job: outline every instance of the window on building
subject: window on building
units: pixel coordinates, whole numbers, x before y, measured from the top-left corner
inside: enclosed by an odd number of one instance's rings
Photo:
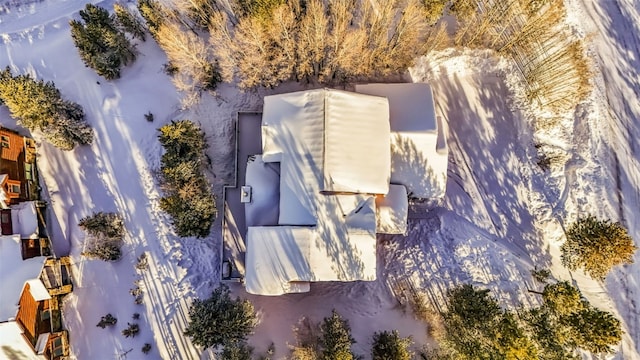
[[[9,148],[10,146],[9,137],[2,135],[1,137],[0,135],[0,140],[1,146],[5,148]]]
[[[33,180],[32,168],[32,164],[28,163],[26,163],[24,164],[25,170],[25,178],[30,181]]]
[[[11,184],[9,190],[9,192],[19,194],[21,192],[20,189],[20,185]]]
[[[63,341],[61,336],[55,338],[52,343],[52,352],[54,359],[62,356],[64,352],[63,349]]]

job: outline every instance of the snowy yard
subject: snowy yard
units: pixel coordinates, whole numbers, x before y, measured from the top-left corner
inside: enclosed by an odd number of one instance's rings
[[[443,207],[410,220],[408,238],[393,238],[379,245],[379,279],[373,282],[312,284],[311,293],[272,297],[247,296],[239,286],[233,291],[252,300],[261,320],[250,342],[261,355],[273,341],[278,360],[288,354],[287,345],[294,343],[294,327],[303,316],[318,322],[335,308],[349,320],[355,340],[354,352],[368,356],[372,332],[398,328],[402,336],[412,335],[417,345],[431,342],[424,324],[403,313],[384,281],[389,277],[409,278],[437,303],[454,284],[471,283],[491,289],[500,300],[513,306],[537,302],[525,290],[539,286],[531,278],[530,269],[549,267],[556,278],[575,281],[593,304],[616,313],[624,322],[625,335],[616,359],[640,359],[640,255],[634,264],[614,270],[603,285],[579,273],[569,273],[560,263],[559,249],[565,225],[586,212],[623,221],[638,244],[640,237],[640,150],[637,143],[640,129],[640,2],[630,0],[565,1],[574,33],[594,36],[589,49],[596,69],[594,95],[571,115],[558,120],[558,125],[534,133],[532,119],[547,116],[522,107],[509,64],[482,51],[448,50],[428,59],[420,59],[411,72],[412,81],[432,83],[437,108],[444,116],[450,150],[447,192]],[[244,93],[229,85],[220,86],[217,97],[206,96],[199,106],[180,113],[178,93],[162,70],[166,57],[151,38],[139,47],[141,55],[133,65],[124,69],[121,80],[106,81],[82,64],[69,34],[68,22],[86,2],[77,0],[47,0],[3,7],[0,13],[0,66],[10,65],[15,72],[28,72],[55,83],[65,97],[82,105],[96,136],[94,144],[66,153],[40,141],[38,165],[49,196],[51,236],[57,255],[71,254],[74,265],[74,292],[64,301],[64,322],[69,331],[72,353],[76,359],[144,359],[139,348],[151,342],[153,351],[145,358],[182,359],[211,358],[181,334],[188,323],[187,309],[193,298],[207,296],[219,280],[220,216],[207,239],[182,239],[173,234],[168,216],[159,209],[160,192],[156,175],[162,150],[157,138],[157,128],[173,119],[188,118],[201,124],[207,135],[212,166],[210,177],[219,200],[223,185],[231,180],[233,168],[233,120],[237,110],[261,110],[263,91]],[[77,225],[80,219],[96,211],[116,211],[124,216],[127,233],[122,259],[114,264],[81,257],[84,235]],[[536,165],[536,141],[568,153],[567,165],[545,172]],[[131,340],[119,334],[135,313],[140,313],[141,334]],[[109,312],[119,319],[117,327],[104,329],[94,326]],[[136,305],[129,292],[137,279],[144,294],[143,305]],[[135,270],[136,258],[146,252],[150,269]],[[16,126],[5,108],[0,109],[0,124],[9,127]],[[156,121],[147,123],[143,114],[151,111]],[[277,93],[300,88],[296,85],[275,89]],[[111,8],[112,0],[97,4]]]

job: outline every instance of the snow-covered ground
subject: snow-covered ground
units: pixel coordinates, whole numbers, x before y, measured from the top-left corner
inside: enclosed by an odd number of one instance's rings
[[[374,331],[397,328],[403,336],[412,335],[417,344],[429,343],[425,326],[400,310],[386,285],[387,277],[410,277],[433,301],[440,301],[448,286],[468,282],[491,288],[500,299],[513,306],[537,302],[525,289],[540,286],[531,280],[530,269],[549,267],[557,278],[574,279],[593,303],[617,313],[624,321],[626,334],[618,359],[640,359],[640,311],[636,302],[640,297],[640,263],[616,269],[602,285],[578,273],[569,273],[558,261],[563,226],[585,212],[624,221],[635,241],[640,241],[640,223],[633,214],[640,212],[640,155],[636,141],[640,132],[640,3],[632,0],[567,1],[570,25],[578,36],[589,35],[596,72],[594,95],[574,113],[558,120],[558,125],[534,132],[532,120],[545,114],[529,112],[518,103],[518,86],[506,61],[495,59],[489,52],[452,50],[421,60],[411,72],[413,80],[432,83],[438,107],[446,119],[450,152],[448,192],[443,206],[428,214],[414,214],[407,239],[392,238],[379,245],[380,278],[377,282],[313,284],[311,293],[274,297],[251,297],[262,319],[250,343],[262,354],[273,341],[277,358],[283,358],[294,339],[293,327],[304,315],[317,323],[334,307],[350,320],[358,353],[368,356],[370,336]],[[263,92],[240,93],[230,85],[221,86],[217,97],[206,97],[201,105],[185,113],[180,112],[178,95],[161,68],[166,58],[151,39],[141,45],[138,62],[123,71],[122,79],[108,82],[83,65],[71,41],[67,23],[86,3],[79,0],[48,0],[4,7],[0,14],[0,66],[10,65],[16,72],[29,72],[42,79],[54,81],[65,97],[82,105],[96,134],[95,144],[64,153],[43,142],[38,146],[39,167],[50,197],[50,225],[57,254],[70,253],[74,262],[75,288],[64,304],[64,322],[70,332],[72,354],[79,359],[141,359],[140,347],[147,342],[154,344],[149,359],[194,359],[211,357],[192,345],[181,333],[188,322],[187,309],[193,297],[206,296],[218,281],[220,225],[218,220],[209,239],[179,239],[172,233],[167,216],[158,209],[159,191],[154,173],[158,169],[161,152],[156,129],[172,119],[189,118],[202,124],[209,140],[212,163],[211,179],[218,194],[232,174],[232,124],[236,110],[259,110]],[[81,258],[83,234],[77,227],[79,219],[96,211],[119,211],[124,217],[128,232],[123,259],[115,264]],[[546,173],[536,166],[536,141],[566,154],[567,162]],[[127,340],[120,333],[135,312],[141,313],[141,335]],[[135,305],[129,292],[138,278],[144,293],[144,305]],[[120,319],[114,328],[100,329],[94,325],[108,312]],[[134,269],[137,256],[146,251],[151,268],[141,272]],[[15,127],[4,108],[0,112],[1,125]],[[156,120],[150,124],[142,116],[151,110]],[[281,93],[296,87],[291,86],[275,90]],[[111,8],[111,0],[98,4]]]

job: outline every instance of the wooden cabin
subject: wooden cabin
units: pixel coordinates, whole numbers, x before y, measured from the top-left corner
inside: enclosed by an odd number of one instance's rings
[[[67,332],[62,327],[62,320],[58,302],[58,297],[50,295],[49,291],[39,279],[34,279],[26,282],[19,300],[19,309],[16,317],[16,321],[20,326],[23,331],[23,336],[33,349],[36,354],[41,355],[50,360],[58,360],[68,356],[69,353]]]
[[[34,140],[23,136],[14,131],[0,127],[0,197],[3,203],[0,207],[5,208],[18,202],[32,199],[38,190],[35,168],[35,144]]]

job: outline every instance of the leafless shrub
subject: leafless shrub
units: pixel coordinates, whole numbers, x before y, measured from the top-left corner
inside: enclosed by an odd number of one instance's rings
[[[179,70],[172,77],[175,87],[184,93],[183,106],[188,106],[196,102],[201,91],[214,89],[220,80],[219,72],[210,47],[198,34],[185,28],[182,24],[175,20],[167,19],[159,27],[156,33],[156,38],[159,44],[166,53],[171,65]]]

